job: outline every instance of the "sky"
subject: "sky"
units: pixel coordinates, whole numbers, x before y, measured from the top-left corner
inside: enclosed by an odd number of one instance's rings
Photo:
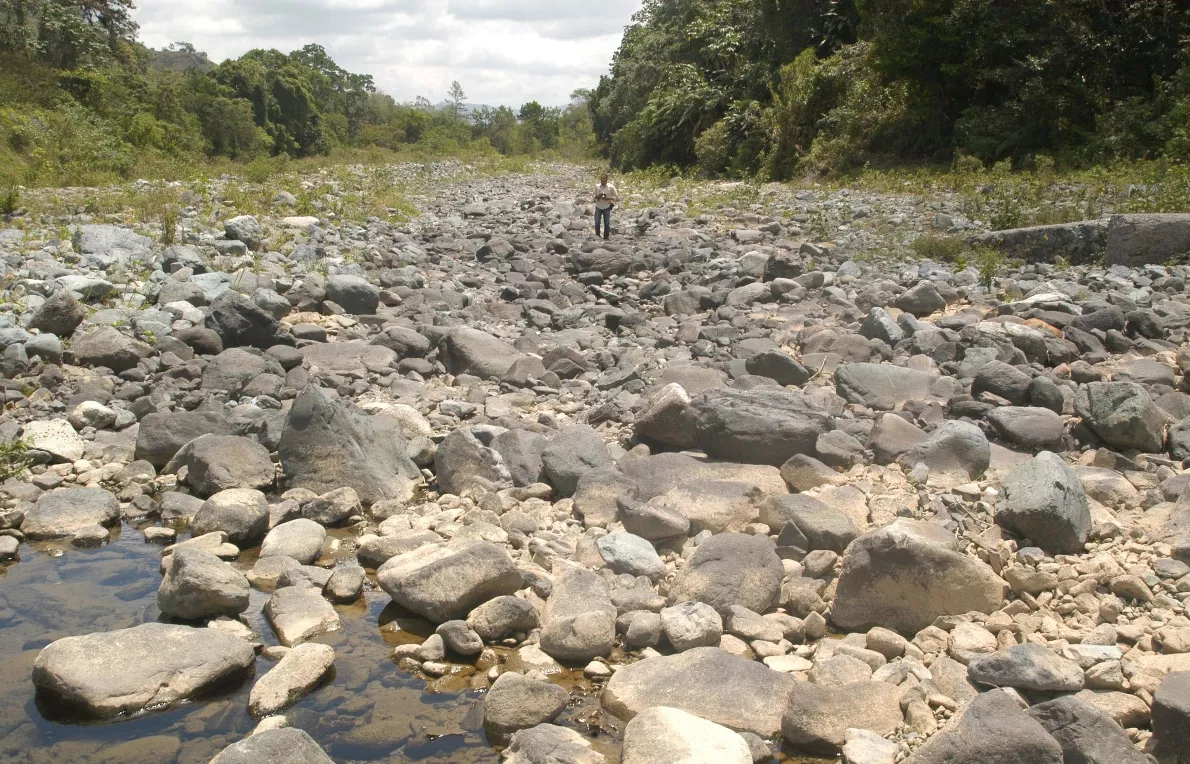
[[[339,65],[350,72],[373,74],[377,87],[400,101],[411,101],[421,94],[436,103],[444,100],[453,79],[460,82],[470,104],[518,106],[533,99],[547,106],[564,105],[575,88],[594,87],[607,69],[625,28],[642,0],[206,0],[139,0],[134,15],[140,26],[140,42],[158,49],[179,41],[190,42],[217,62],[236,57],[254,48],[275,48],[288,52],[313,42],[322,45]]]

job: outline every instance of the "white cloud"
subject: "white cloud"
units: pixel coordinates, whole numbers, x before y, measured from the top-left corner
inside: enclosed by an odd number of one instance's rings
[[[423,95],[436,102],[443,99],[452,80],[462,83],[469,102],[516,106],[533,99],[549,105],[563,105],[574,88],[593,87],[606,71],[623,32],[642,0],[327,0],[143,0],[135,13],[143,43],[159,48],[176,41],[191,42],[217,62],[257,48],[276,48],[287,52],[312,42],[323,45],[338,64],[349,71],[373,74],[378,87],[401,101]]]

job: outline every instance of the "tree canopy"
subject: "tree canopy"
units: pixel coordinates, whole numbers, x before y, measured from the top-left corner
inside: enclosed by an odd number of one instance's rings
[[[947,160],[964,153],[989,163],[1007,159],[1019,164],[1044,153],[1078,165],[1116,157],[1160,156],[1183,161],[1190,80],[1186,42],[1190,28],[1190,3],[1185,0],[715,0],[647,0],[626,31],[609,71],[592,95],[592,122],[602,151],[621,167],[641,167],[653,164],[696,165],[711,174],[761,172],[777,178],[796,172],[842,169],[866,161]]]

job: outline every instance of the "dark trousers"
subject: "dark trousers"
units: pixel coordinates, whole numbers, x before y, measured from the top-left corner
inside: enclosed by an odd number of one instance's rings
[[[595,211],[595,231],[597,236],[602,235],[605,240],[609,238],[611,226],[611,208],[601,209],[597,207]],[[601,219],[603,223],[602,234],[601,233]]]

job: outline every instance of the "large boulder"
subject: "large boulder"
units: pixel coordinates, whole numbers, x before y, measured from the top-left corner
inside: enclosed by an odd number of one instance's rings
[[[782,737],[798,750],[834,756],[844,744],[844,734],[847,729],[862,729],[884,736],[894,731],[903,721],[900,701],[903,691],[893,684],[875,681],[858,681],[835,686],[825,686],[808,682],[796,682],[785,707],[782,719]]]
[[[264,612],[280,643],[285,646],[294,647],[322,634],[335,631],[342,627],[342,621],[331,603],[325,599],[319,589],[309,585],[292,585],[275,590],[265,605]]]
[[[85,318],[85,310],[68,289],[61,289],[50,296],[34,311],[27,325],[31,329],[36,329],[44,333],[50,333],[63,338],[69,337]]]
[[[216,435],[231,435],[235,432],[224,414],[219,411],[199,410],[155,413],[149,414],[141,419],[135,446],[135,459],[148,461],[157,469],[164,467],[185,444],[205,434]]]
[[[878,405],[890,409],[909,400],[919,400],[927,397],[935,378],[927,372],[888,364],[854,363],[841,366],[835,371],[836,392],[850,403],[868,406]]]
[[[1058,414],[1047,408],[1021,406],[1006,406],[993,409],[985,416],[998,436],[1004,440],[1030,449],[1050,447],[1061,444],[1064,433],[1064,422]]]
[[[208,763],[211,764],[303,764],[335,764],[332,760],[304,730],[292,727],[283,728],[263,730],[225,748]]]
[[[34,663],[32,681],[38,693],[90,716],[109,717],[120,714],[162,709],[251,672],[255,664],[255,654],[251,645],[240,637],[213,629],[154,623],[146,623],[131,628],[59,639],[42,649]]]
[[[678,574],[669,589],[669,601],[671,605],[688,601],[699,601],[710,605],[721,613],[726,613],[735,604],[762,614],[772,606],[780,593],[783,568],[772,541],[768,537],[734,533],[724,533],[709,537],[700,545]]]
[[[561,686],[544,681],[528,678],[518,673],[509,671],[499,675],[484,699],[484,728],[497,734],[508,734],[520,729],[528,728],[554,720],[566,706],[570,695]]]
[[[1168,674],[1162,679],[1153,697],[1151,714],[1154,745],[1153,752],[1160,764],[1186,764],[1190,751],[1190,671],[1176,671]]]
[[[622,764],[752,764],[753,759],[748,743],[737,733],[721,725],[700,718],[681,709],[665,707],[654,707],[639,713],[625,726]]]
[[[390,559],[377,570],[377,580],[382,589],[399,605],[436,623],[465,618],[469,612],[484,602],[497,596],[514,594],[523,584],[521,573],[503,549],[489,542],[472,540],[448,545],[429,544]]]
[[[1060,656],[1044,645],[1026,643],[1008,647],[990,654],[973,656],[968,664],[970,679],[980,684],[996,687],[1010,687],[1022,690],[1049,692],[1076,692],[1082,689],[1085,682],[1084,673],[1077,663]]]
[[[365,378],[371,374],[386,374],[391,372],[398,359],[397,354],[389,348],[374,344],[368,344],[358,341],[341,341],[310,344],[299,349],[300,356],[308,365],[313,373],[315,369],[320,373],[325,375],[334,374]]]
[[[716,388],[701,393],[692,400],[688,412],[693,422],[696,443],[710,456],[738,462],[779,466],[796,454],[814,455],[818,437],[835,427],[830,414],[799,392],[775,389],[758,389],[747,391],[725,388]]]
[[[698,444],[693,421],[687,412],[692,399],[682,386],[676,382],[664,385],[651,394],[645,403],[644,409],[639,413],[634,423],[634,431],[636,435],[663,444],[679,448],[691,448]]]
[[[243,389],[264,375],[272,375],[280,379],[284,377],[285,372],[282,366],[274,359],[256,349],[232,347],[220,353],[203,368],[201,387],[205,390],[219,391],[239,394]]]
[[[292,558],[303,564],[311,564],[319,557],[327,534],[324,527],[311,519],[300,518],[281,523],[269,530],[262,543],[259,557],[279,556]]]
[[[902,517],[888,525],[859,537],[847,548],[830,618],[835,625],[848,631],[864,631],[876,625],[913,635],[944,615],[959,615],[974,611],[990,613],[1000,608],[1008,586],[984,563],[959,552],[955,538],[941,526]]]
[[[647,709],[658,707],[673,707],[734,730],[751,732],[764,737],[777,735],[781,728],[781,717],[796,682],[792,676],[775,671],[758,662],[732,655],[716,647],[700,647],[669,657],[653,657],[622,667],[613,674],[602,694],[603,707],[622,719],[630,720]]]
[[[1143,387],[1133,382],[1091,382],[1080,387],[1076,402],[1076,412],[1098,436],[1111,447],[1146,452],[1159,452],[1163,450],[1165,441],[1165,429],[1170,419],[1152,400]]]
[[[977,696],[952,723],[932,737],[906,760],[906,764],[957,764],[961,762],[975,764],[1063,764],[1063,751],[1058,742],[1036,721],[1023,710],[1016,698],[1003,691],[992,691]]]
[[[512,479],[501,453],[492,447],[497,437],[503,433],[497,428],[489,426],[460,427],[447,435],[434,451],[434,471],[440,490],[446,493],[460,494],[470,485],[477,483],[481,485],[499,485]]]
[[[195,547],[179,546],[167,559],[165,573],[157,593],[158,607],[163,614],[189,620],[193,620],[224,615],[235,617],[249,607],[250,584],[244,574],[211,553]]]
[[[170,474],[176,472],[184,465],[187,469],[187,482],[199,496],[209,496],[220,491],[235,488],[263,489],[273,485],[275,478],[275,468],[267,450],[254,440],[240,436],[207,434],[199,437],[182,447],[163,471]]]
[[[1056,454],[1044,451],[1029,461],[1014,468],[1005,476],[995,519],[997,524],[1030,540],[1035,545],[1053,554],[1071,554],[1081,552],[1087,540],[1092,524],[1088,500],[1082,482],[1070,467]]]
[[[303,643],[287,652],[279,662],[253,685],[249,697],[249,712],[255,719],[277,713],[291,706],[318,685],[334,667],[335,653],[331,646],[317,643]]]
[[[1027,709],[1028,715],[1038,722],[1062,747],[1065,764],[1096,764],[1108,762],[1122,764],[1151,764],[1151,759],[1137,750],[1124,730],[1112,717],[1089,702],[1076,696],[1066,696],[1042,703]]]
[[[226,533],[229,541],[242,548],[252,546],[264,536],[268,528],[269,507],[265,495],[256,489],[238,488],[221,491],[208,498],[199,509],[190,523],[190,530],[195,537],[218,531]]]
[[[542,724],[514,733],[502,755],[505,757],[504,764],[607,764],[605,757],[594,750],[589,739],[572,729],[551,724]]]
[[[613,467],[613,461],[602,439],[594,429],[587,425],[574,425],[561,430],[541,452],[542,473],[563,497],[573,496],[581,478],[586,474]]]
[[[276,345],[295,345],[293,335],[282,329],[277,319],[260,307],[248,297],[237,292],[229,290],[217,297],[211,305],[205,320],[205,327],[216,332],[226,349],[247,346],[265,350]]]
[[[555,659],[569,661],[586,661],[609,654],[615,643],[615,626],[618,610],[611,600],[609,588],[605,580],[594,572],[578,567],[569,567],[556,577],[541,617],[542,629],[540,639],[541,650]]]
[[[53,489],[44,493],[38,498],[34,507],[25,516],[21,526],[21,532],[30,539],[46,539],[71,537],[82,531],[97,525],[106,526],[116,523],[120,516],[119,501],[114,495],[100,488],[69,487]]]
[[[932,282],[927,280],[922,280],[910,289],[898,296],[895,302],[896,307],[903,311],[919,317],[946,309],[946,302]]]
[[[920,464],[926,465],[932,474],[953,475],[965,481],[981,476],[988,468],[991,458],[991,449],[986,437],[978,427],[966,422],[951,420],[942,423],[923,441],[912,447],[900,457],[899,461],[907,471]]]
[[[379,289],[360,276],[339,274],[328,277],[326,287],[326,299],[337,304],[347,313],[365,315],[374,314],[379,304]]]
[[[90,330],[81,336],[73,338],[70,347],[70,354],[79,365],[108,368],[117,373],[129,370],[137,366],[141,359],[153,354],[152,348],[144,343],[124,334],[114,327],[104,325]]]
[[[353,488],[365,504],[369,505],[382,500],[410,498],[414,485],[420,480],[420,472],[406,454],[407,445],[392,420],[357,414],[316,386],[310,385],[297,397],[287,416],[278,447],[283,470],[294,487],[306,488],[320,495],[343,486]]]
[[[463,326],[452,330],[442,338],[439,344],[440,357],[448,372],[455,375],[468,374],[484,379],[497,379],[502,375],[523,355],[509,344],[489,334],[470,327]]]
[[[775,532],[780,532],[787,524],[792,523],[806,539],[808,545],[804,552],[823,549],[841,553],[859,536],[859,531],[851,518],[837,509],[830,507],[813,497],[802,494],[770,497],[761,509],[760,521],[767,525]]]

